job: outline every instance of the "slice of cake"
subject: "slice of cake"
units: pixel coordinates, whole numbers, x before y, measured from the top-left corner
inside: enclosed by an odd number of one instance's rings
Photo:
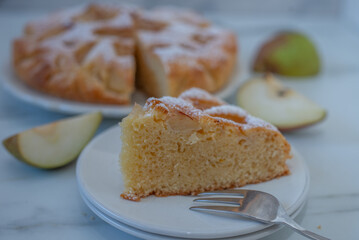
[[[140,11],[135,14],[136,34],[137,47],[136,52],[138,68],[137,72],[138,80],[137,85],[151,96],[157,97],[166,96],[177,96],[184,91],[192,87],[197,87],[211,92],[215,92],[224,86],[229,80],[236,61],[237,49],[237,44],[235,35],[231,32],[221,28],[215,27],[202,17],[190,11],[181,9],[170,8],[158,8],[151,11]]]
[[[123,198],[136,201],[149,195],[163,196],[196,194],[203,191],[222,189],[242,186],[253,183],[258,183],[289,174],[289,170],[285,161],[290,158],[290,145],[279,131],[269,123],[248,114],[241,108],[227,104],[204,91],[193,88],[183,93],[177,98],[170,97],[154,98],[148,99],[144,107],[136,105],[131,113],[121,122],[122,132],[122,147],[120,161],[125,187]]]

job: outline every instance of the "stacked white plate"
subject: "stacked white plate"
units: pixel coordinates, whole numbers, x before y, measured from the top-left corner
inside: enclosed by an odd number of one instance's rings
[[[113,226],[127,233],[145,239],[156,239],[160,240],[183,239],[257,239],[268,235],[278,230],[281,226],[264,224],[235,216],[222,216],[191,211],[188,208],[198,204],[193,203],[194,196],[147,197],[138,202],[124,200],[120,196],[124,189],[119,162],[119,154],[121,147],[121,128],[116,126],[107,130],[92,140],[79,157],[77,165],[77,178],[81,195],[88,207],[98,216]],[[263,183],[252,185],[248,185],[244,188],[264,191],[272,194],[279,199],[289,214],[294,217],[299,213],[305,201],[309,185],[309,173],[305,163],[297,152],[293,150],[293,158],[287,162],[292,174]]]

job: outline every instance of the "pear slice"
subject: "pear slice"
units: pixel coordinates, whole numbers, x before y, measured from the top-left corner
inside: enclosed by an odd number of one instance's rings
[[[272,75],[268,74],[261,78],[255,78],[248,81],[241,87],[238,93],[237,98],[238,105],[246,110],[253,115],[263,119],[273,124],[281,131],[287,131],[297,129],[317,123],[323,120],[326,115],[326,110],[304,96],[291,89],[285,87],[279,80],[275,79]]]
[[[27,130],[12,136],[4,140],[3,144],[8,151],[19,160],[31,165],[39,168],[50,169],[63,166],[74,160],[93,136],[102,120],[102,114],[98,112],[95,112],[58,121]]]

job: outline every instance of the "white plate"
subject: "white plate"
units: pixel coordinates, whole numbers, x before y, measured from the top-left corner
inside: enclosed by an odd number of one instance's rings
[[[120,195],[124,190],[118,158],[121,147],[121,129],[116,126],[98,135],[84,150],[77,161],[77,178],[80,189],[90,202],[108,216],[132,227],[148,232],[170,236],[189,238],[219,238],[236,236],[255,232],[270,226],[268,225],[234,217],[227,218],[190,211],[188,209],[193,203],[194,196],[147,197],[138,202],[134,202],[122,199]],[[288,165],[291,171],[291,175],[254,185],[247,185],[246,188],[268,192],[278,197],[290,215],[304,202],[309,184],[309,172],[302,158],[294,151],[292,160],[288,161]]]
[[[132,109],[133,103],[144,104],[147,97],[146,95],[139,91],[135,92],[132,98],[132,104],[128,106],[98,104],[84,103],[58,98],[35,90],[26,85],[19,79],[15,75],[10,64],[3,67],[4,78],[1,79],[5,89],[17,98],[34,105],[53,111],[74,114],[78,114],[96,111],[101,111],[104,116],[112,118],[123,117],[129,114]],[[214,94],[218,97],[223,99],[228,97],[235,93],[241,82],[239,67],[237,67],[234,72],[228,84],[222,89]]]
[[[111,225],[116,228],[131,235],[144,239],[151,240],[185,240],[186,238],[173,237],[146,232],[139,229],[134,228],[108,216],[95,206],[89,202],[84,194],[80,192],[83,199],[87,206],[99,217],[103,220]],[[225,238],[220,239],[227,240],[252,240],[259,239],[272,234],[277,231],[283,227],[282,225],[274,225],[269,227],[262,230],[251,233],[246,234],[233,237]],[[300,212],[305,204],[304,202],[290,217],[295,218]]]

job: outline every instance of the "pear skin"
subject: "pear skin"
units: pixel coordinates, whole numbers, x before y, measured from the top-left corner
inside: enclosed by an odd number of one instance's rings
[[[102,114],[98,112],[82,115],[58,121],[30,129],[19,133],[9,137],[3,141],[4,148],[17,159],[34,167],[46,169],[51,169],[61,167],[76,159],[82,150],[91,139],[98,128],[102,120]]]
[[[283,32],[276,35],[262,46],[259,51],[253,65],[253,71],[258,72],[270,72],[285,76],[294,77],[308,77],[317,75],[320,72],[321,66],[319,55],[315,46],[308,36],[297,32]]]

